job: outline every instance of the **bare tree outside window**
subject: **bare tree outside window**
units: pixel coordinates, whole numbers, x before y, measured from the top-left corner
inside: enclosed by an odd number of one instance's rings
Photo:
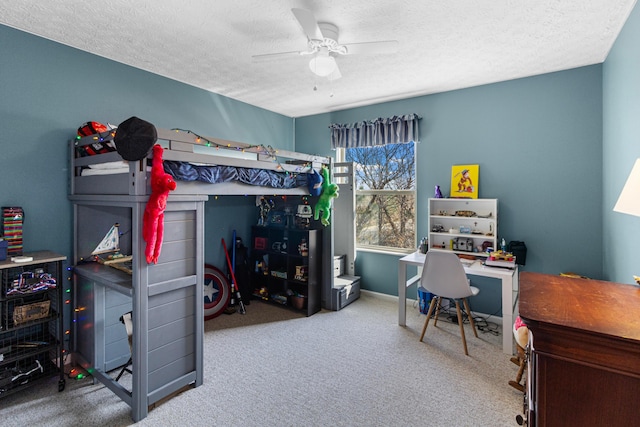
[[[398,250],[415,249],[416,243],[415,205],[416,201],[415,182],[415,144],[411,142],[370,147],[345,149],[346,161],[355,162],[356,208],[356,242],[358,247],[379,247]]]

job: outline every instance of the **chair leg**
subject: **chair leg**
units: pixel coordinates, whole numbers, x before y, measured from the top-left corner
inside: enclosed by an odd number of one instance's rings
[[[464,330],[462,315],[460,307],[458,300],[455,300],[458,322],[460,329],[461,336],[464,348],[465,355],[468,355],[468,353],[465,335]]]
[[[478,338],[477,332],[474,320],[469,307],[468,300],[465,298],[463,298],[463,302],[464,306],[469,318],[472,329],[476,338]]]
[[[426,319],[421,333],[420,340],[421,341],[422,341],[427,329],[429,321],[434,309],[436,302],[436,298],[432,298],[426,317]]]
[[[437,308],[435,313],[434,322],[434,327],[438,326],[437,325],[438,317],[439,313],[441,310],[441,302],[442,298],[439,296],[437,296]]]
[[[130,369],[129,368],[129,367],[132,363],[132,359],[130,356],[130,358],[127,362],[122,368],[122,369],[115,380],[117,383],[124,373],[124,372],[128,372],[129,374],[133,374],[132,370]]]
[[[525,352],[523,348],[516,344],[517,346],[517,351],[518,355],[517,359],[519,362],[519,368],[516,377],[516,381],[509,381],[509,385],[522,392],[524,392],[525,389],[524,385],[520,384],[523,375],[526,368],[527,362]],[[511,358],[514,359],[516,358]]]
[[[511,380],[509,381],[509,385],[510,385],[516,389],[521,392],[525,391],[525,386],[519,383],[522,379],[523,374],[526,368],[526,361],[522,360],[520,363],[519,369],[516,377],[516,381]]]
[[[132,312],[130,311],[120,316],[119,320],[124,324],[127,335],[131,355],[128,361],[122,368],[115,381],[118,382],[122,375],[126,372],[133,374],[132,369],[133,368],[129,369],[129,366],[132,366],[132,360],[133,346],[132,341],[133,327]]]
[[[521,361],[518,372],[517,373],[516,380],[519,384],[522,379],[523,374],[526,368],[526,359],[523,358]]]

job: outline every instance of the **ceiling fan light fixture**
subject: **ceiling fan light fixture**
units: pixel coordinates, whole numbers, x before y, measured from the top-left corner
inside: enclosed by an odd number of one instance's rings
[[[333,57],[329,55],[316,55],[310,60],[309,65],[310,70],[315,74],[321,77],[325,77],[329,75],[334,72],[337,67],[337,63]]]

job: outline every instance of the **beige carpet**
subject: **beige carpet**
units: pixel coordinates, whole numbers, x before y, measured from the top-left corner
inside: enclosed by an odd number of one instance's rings
[[[517,368],[501,350],[501,336],[480,332],[476,339],[466,325],[469,356],[464,355],[457,325],[439,321],[438,329],[430,325],[423,343],[418,340],[424,317],[409,303],[406,328],[397,325],[397,301],[364,292],[360,299],[339,312],[323,311],[307,318],[285,309],[256,301],[247,306],[247,314],[224,315],[206,322],[205,333],[204,385],[184,392],[152,410],[147,417],[136,425],[151,426],[507,426],[516,425],[515,418],[522,410],[522,395],[507,384],[516,377]],[[57,393],[57,377],[34,386],[24,393],[0,399],[0,424],[7,426],[131,426],[130,408],[101,384],[93,385],[91,380],[68,380],[65,391]]]

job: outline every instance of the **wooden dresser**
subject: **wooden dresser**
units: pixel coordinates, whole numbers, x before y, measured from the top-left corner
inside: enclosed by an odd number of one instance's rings
[[[527,272],[521,272],[520,277],[520,316],[530,330],[530,357],[527,379],[528,426],[590,426],[625,426],[640,425],[640,286]]]

